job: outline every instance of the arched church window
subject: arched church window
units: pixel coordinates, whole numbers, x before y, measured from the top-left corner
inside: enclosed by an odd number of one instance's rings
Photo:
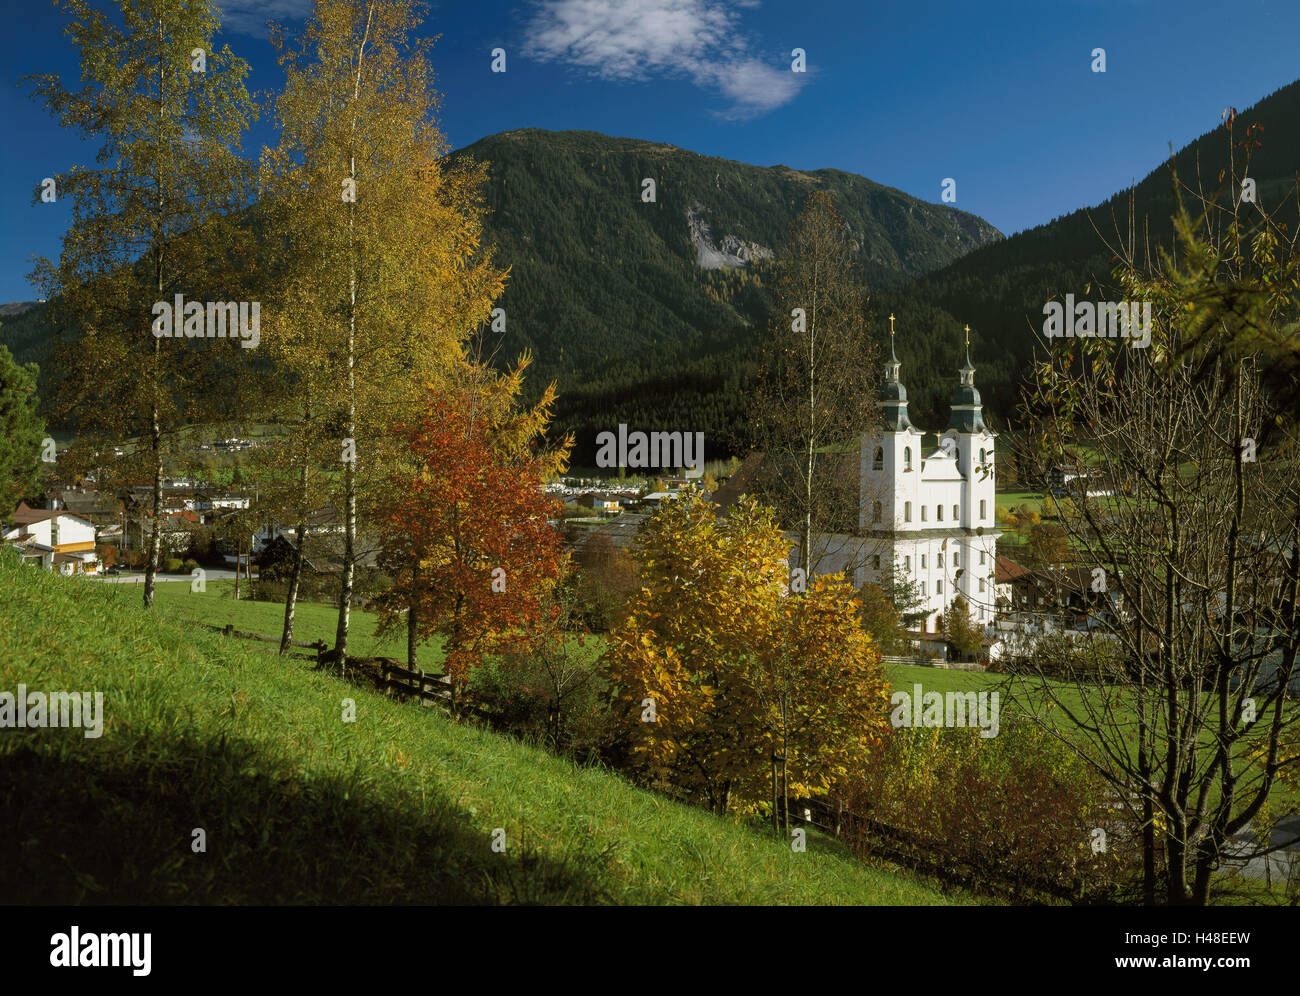
[[[912,471],[912,452],[909,446],[904,449],[904,471]]]
[[[882,503],[879,501],[874,501],[872,507],[872,523],[878,523],[882,521]]]
[[[883,470],[883,447],[877,446],[874,451],[873,458],[873,464],[872,469],[875,471],[879,471]]]
[[[982,468],[986,463],[986,450],[982,448],[979,451],[979,464]]]
[[[905,502],[904,515],[904,522],[911,522],[911,502]]]

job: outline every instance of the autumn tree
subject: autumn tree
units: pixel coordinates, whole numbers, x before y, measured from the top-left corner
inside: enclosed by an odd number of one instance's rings
[[[732,805],[733,792],[763,778],[766,759],[760,746],[765,738],[764,717],[751,679],[758,648],[769,643],[786,574],[784,540],[768,513],[746,497],[721,520],[702,499],[692,496],[663,504],[637,537],[637,556],[644,585],[624,626],[613,636],[606,657],[622,713],[629,722],[632,767],[647,783],[667,786],[724,814]]]
[[[846,766],[856,762],[883,726],[884,684],[877,651],[861,628],[856,601],[840,578],[818,578],[801,597],[787,594],[787,548],[772,513],[746,497],[719,519],[711,503],[693,495],[665,505],[645,524],[636,547],[644,585],[624,626],[612,637],[606,659],[622,717],[627,721],[632,768],[646,782],[667,787],[718,812],[753,811],[770,803],[776,818],[779,777],[798,795],[819,795]]]
[[[1070,547],[1070,539],[1065,529],[1056,522],[1041,522],[1030,527],[1027,549],[1027,558],[1034,567],[1041,570],[1048,570],[1059,567],[1071,560]]]
[[[203,0],[119,0],[116,19],[95,10],[84,0],[61,0],[80,61],[80,85],[67,90],[55,73],[27,78],[57,120],[99,146],[95,168],[77,166],[49,178],[35,193],[71,201],[72,213],[58,262],[40,258],[32,277],[43,288],[56,338],[51,354],[53,411],[58,418],[106,444],[139,437],[142,468],[151,482],[152,522],[143,594],[145,606],[152,605],[161,544],[161,485],[165,457],[176,451],[187,428],[203,423],[225,398],[213,370],[240,369],[247,361],[244,336],[209,340],[194,337],[190,311],[174,316],[174,337],[154,304],[172,305],[178,293],[188,302],[244,300],[240,272],[248,264],[247,235],[234,221],[250,197],[249,173],[237,145],[255,110],[243,84],[249,68],[226,47],[214,51],[211,41],[219,26],[216,6]]]
[[[287,81],[276,108],[281,128],[281,143],[263,158],[263,185],[273,205],[275,248],[284,291],[277,296],[268,329],[290,387],[284,399],[301,431],[297,460],[311,460],[313,438],[333,452],[344,544],[335,645],[340,665],[346,662],[360,517],[377,508],[397,455],[390,423],[413,425],[425,391],[455,363],[467,338],[488,319],[492,300],[502,292],[504,276],[481,248],[483,167],[448,167],[444,157],[449,147],[435,120],[441,99],[433,87],[429,40],[414,37],[421,23],[411,0],[319,0],[295,47],[272,31]]]
[[[760,649],[759,663],[752,676],[757,699],[763,711],[765,736],[763,745],[770,760],[774,828],[789,832],[789,798],[823,798],[852,773],[871,762],[872,751],[880,746],[885,730],[890,685],[883,672],[880,649],[863,627],[859,613],[860,604],[842,574],[817,576],[803,595],[780,598],[772,639]]]
[[[395,424],[390,430],[401,442],[405,460],[390,483],[391,493],[401,495],[382,516],[383,564],[396,581],[382,597],[381,633],[393,630],[405,610],[409,666],[417,666],[417,646],[437,634],[442,637],[448,671],[463,690],[470,669],[488,656],[526,643],[530,629],[540,621],[548,596],[563,574],[565,557],[560,536],[549,520],[558,516],[560,503],[544,493],[544,482],[566,459],[571,440],[567,436],[558,449],[542,449],[537,445],[550,420],[554,394],[548,389],[533,408],[514,408],[525,363],[505,375],[475,370],[456,379],[451,386],[429,390],[418,422]]]
[[[490,667],[476,673],[473,689],[475,697],[492,711],[498,721],[516,733],[539,735],[553,751],[573,753],[583,759],[605,747],[609,731],[607,682],[599,661],[604,645],[589,637],[572,586],[558,585],[551,591],[526,642],[495,659]]]
[[[765,454],[765,468],[757,483],[761,497],[777,509],[783,525],[799,533],[798,565],[811,577],[826,554],[824,534],[857,530],[860,498],[858,464],[860,439],[878,420],[876,396],[877,353],[865,330],[866,297],[846,227],[827,192],[811,193],[778,258],[774,289],[777,306],[771,321],[762,379],[755,396],[751,420],[755,433],[755,447]]]
[[[293,532],[292,555],[285,578],[286,590],[281,632],[280,653],[288,653],[293,638],[297,603],[302,579],[311,514],[322,509],[329,499],[329,479],[325,471],[332,455],[328,440],[322,438],[319,423],[314,420],[310,391],[289,389],[279,396],[278,403],[271,409],[283,432],[250,454],[250,475],[256,483],[260,521],[267,526],[276,524],[290,526]],[[296,411],[290,410],[290,398],[302,406]],[[274,376],[287,377],[287,370],[278,370]],[[276,539],[273,531],[267,541]]]
[[[589,533],[577,556],[573,586],[576,602],[576,609],[594,630],[607,631],[618,627],[625,620],[631,600],[640,587],[636,563],[628,553],[615,547],[608,534],[601,532]]]

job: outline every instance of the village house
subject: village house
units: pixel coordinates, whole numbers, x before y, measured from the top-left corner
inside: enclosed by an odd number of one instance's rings
[[[21,502],[0,535],[0,539],[14,546],[22,559],[67,575],[100,573],[100,562],[95,550],[95,529],[90,521],[62,510],[54,509],[33,509]]]
[[[160,504],[161,516],[161,550],[164,556],[181,554],[187,549],[194,534],[203,524],[199,514],[186,506],[184,498],[172,496],[162,500]],[[153,521],[152,508],[152,497],[140,494],[129,494],[126,499],[125,527],[123,535],[123,549],[147,550]]]
[[[617,514],[623,510],[618,496],[612,494],[599,492],[588,492],[577,497],[576,504],[606,514]]]
[[[995,582],[998,610],[1004,612],[1027,608],[1030,591],[1028,579],[1033,572],[1002,554],[995,557]]]
[[[193,499],[193,509],[201,514],[205,524],[210,524],[218,513],[235,510],[248,510],[251,505],[250,497],[234,488],[207,488],[196,490]]]
[[[330,508],[324,508],[310,511],[305,518],[307,536],[341,535],[344,531],[343,518],[337,510]],[[278,523],[267,523],[258,528],[253,534],[251,544],[252,552],[256,555],[273,544],[279,538],[285,538],[291,546],[297,543],[297,525],[286,525]]]
[[[89,522],[94,526],[96,546],[109,545],[120,546],[123,541],[123,531],[125,520],[123,503],[111,493],[79,486],[56,487],[49,492],[56,496],[47,501],[47,508],[66,512]]]

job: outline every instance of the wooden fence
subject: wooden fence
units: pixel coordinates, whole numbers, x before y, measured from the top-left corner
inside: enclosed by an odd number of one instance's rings
[[[379,691],[402,698],[414,698],[424,706],[440,705],[449,706],[455,704],[451,678],[447,675],[408,669],[395,659],[383,657],[360,657],[348,655],[344,677],[361,684],[369,684]],[[317,667],[322,668],[333,668],[337,666],[337,653],[334,649],[321,652]]]
[[[451,678],[447,675],[408,669],[397,659],[382,657],[362,657],[349,655],[342,677],[403,699],[414,698],[424,706],[440,705],[451,707],[456,704]],[[313,641],[289,640],[290,646],[310,649],[312,653],[288,652],[284,656],[313,662],[318,669],[337,667],[337,654],[323,640]],[[200,624],[204,628],[218,632],[225,636],[275,645],[275,651],[267,647],[268,652],[277,652],[281,643],[280,637],[237,631],[232,623],[224,626]],[[470,707],[469,711],[479,714],[481,710]]]

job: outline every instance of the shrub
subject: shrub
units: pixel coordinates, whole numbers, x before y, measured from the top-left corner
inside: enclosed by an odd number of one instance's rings
[[[1113,896],[1136,877],[1135,860],[1141,849],[1121,843],[1124,836],[1138,832],[1124,821],[1121,811],[1108,809],[1105,785],[1069,749],[1030,724],[1002,722],[998,737],[982,738],[978,729],[900,729],[887,739],[877,762],[855,773],[837,799],[846,811],[865,816],[890,830],[848,821],[848,843],[860,855],[883,852],[921,863],[942,874],[983,885],[1021,901],[1041,901],[1045,896],[1066,893],[1089,899]],[[1106,853],[1092,852],[1093,829],[1103,827],[1110,839]]]
[[[613,738],[615,722],[608,695],[608,684],[599,661],[599,652],[592,641],[571,635],[562,648],[544,646],[491,659],[471,673],[470,696],[491,715],[496,726],[521,737],[583,760],[603,755]]]
[[[166,573],[180,573],[184,567],[183,562],[180,558],[170,557],[165,560],[162,570]]]

